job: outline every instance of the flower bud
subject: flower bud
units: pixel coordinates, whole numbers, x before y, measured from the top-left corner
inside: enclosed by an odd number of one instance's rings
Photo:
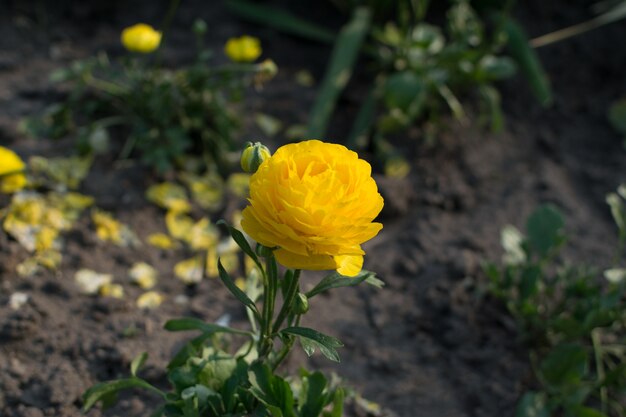
[[[194,22],[192,28],[193,32],[198,36],[203,35],[207,32],[208,28],[206,22],[202,19],[197,18]]]
[[[267,159],[271,156],[269,149],[261,143],[259,142],[252,143],[248,142],[245,147],[242,153],[241,158],[241,166],[244,171],[248,173],[252,173],[256,172],[260,165]]]
[[[301,315],[307,313],[309,309],[309,304],[308,299],[305,294],[299,293],[298,293],[294,301],[294,312],[299,315]]]

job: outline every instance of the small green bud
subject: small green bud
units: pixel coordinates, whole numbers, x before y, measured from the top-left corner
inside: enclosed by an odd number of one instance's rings
[[[305,294],[299,293],[298,293],[294,301],[294,312],[299,315],[305,314],[309,309],[309,304],[308,299]]]
[[[242,153],[241,158],[241,166],[244,171],[248,173],[252,173],[256,172],[260,165],[267,159],[271,156],[269,149],[261,143],[259,142],[252,143],[248,142],[245,147]]]
[[[203,20],[198,18],[194,21],[192,29],[195,34],[199,36],[204,35],[207,31],[208,28],[206,22]]]

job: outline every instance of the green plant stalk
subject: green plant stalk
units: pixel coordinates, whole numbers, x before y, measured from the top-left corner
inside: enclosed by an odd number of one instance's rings
[[[291,350],[295,342],[295,337],[291,337],[287,342],[285,342],[283,346],[277,355],[275,360],[272,365],[272,370],[276,370],[278,367],[284,360],[287,356]],[[294,326],[298,326],[300,322],[301,315],[296,315]]]
[[[104,80],[95,77],[90,73],[83,76],[83,81],[88,85],[93,88],[104,92],[112,96],[119,98],[123,96],[128,93],[128,90],[121,86],[117,84]]]
[[[567,39],[568,38],[579,35],[610,23],[626,18],[626,2],[621,2],[612,9],[590,20],[561,29],[541,36],[533,39],[530,41],[530,45],[534,48],[538,48]]]
[[[261,315],[261,320],[260,327],[261,331],[260,338],[260,342],[258,350],[259,358],[264,358],[270,353],[272,345],[271,334],[271,326],[273,315],[273,305],[275,302],[277,279],[274,275],[275,268],[272,267],[271,263],[275,261],[273,255],[269,255],[266,259],[266,264],[265,269],[263,272],[263,284],[264,292],[263,307]]]
[[[283,321],[287,318],[292,309],[295,298],[298,292],[299,286],[299,279],[301,271],[302,270],[296,269],[293,276],[289,286],[286,291],[284,300],[280,311],[274,323],[271,334],[275,334],[279,331]]]
[[[155,58],[156,66],[159,67],[161,63],[162,57],[162,47],[164,44],[171,25],[173,19],[180,4],[181,0],[171,0],[168,10],[164,18],[161,28],[161,41],[157,50]]]
[[[592,344],[594,353],[594,357],[596,369],[597,377],[599,381],[603,381],[605,377],[605,372],[602,357],[602,348],[599,333],[599,329],[593,329],[591,333]],[[601,386],[600,390],[601,410],[604,415],[607,411],[608,399],[608,391],[606,386]]]

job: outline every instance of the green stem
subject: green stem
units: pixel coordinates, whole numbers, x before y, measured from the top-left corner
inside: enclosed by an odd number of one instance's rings
[[[155,58],[156,63],[156,67],[160,67],[162,55],[162,50],[163,46],[174,16],[180,4],[181,0],[171,0],[169,7],[162,24],[161,29],[161,41],[157,50]]]
[[[269,354],[272,348],[272,324],[274,312],[275,300],[278,286],[277,267],[273,254],[266,257],[266,265],[264,277],[264,296],[262,317],[261,330],[261,339],[259,347],[259,358],[264,358]]]
[[[276,357],[275,361],[272,365],[272,370],[276,370],[278,366],[282,363],[287,356],[291,350],[294,344],[295,340],[295,336],[290,336],[289,341],[285,342],[281,350]],[[300,322],[301,315],[296,315],[294,326],[298,326]]]
[[[296,269],[285,293],[283,304],[280,310],[273,327],[272,334],[274,334],[278,332],[282,323],[291,311],[292,309],[293,303],[298,292],[299,286],[299,278],[301,270]]]
[[[604,381],[605,375],[604,368],[602,358],[602,348],[600,339],[598,329],[594,329],[591,333],[591,336],[594,354],[597,377],[599,381]],[[606,414],[607,410],[608,398],[608,392],[606,386],[602,386],[600,389],[601,409],[602,413]]]
[[[115,83],[94,77],[90,73],[83,78],[83,79],[86,84],[94,88],[102,91],[111,95],[115,97],[121,97],[127,93],[127,90],[122,86]]]

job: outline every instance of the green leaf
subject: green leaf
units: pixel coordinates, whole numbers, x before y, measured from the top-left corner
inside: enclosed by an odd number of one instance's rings
[[[344,390],[340,386],[334,391],[333,401],[333,405],[332,410],[328,413],[324,412],[324,417],[343,417],[343,409],[345,394]]]
[[[315,372],[303,378],[302,385],[304,400],[300,406],[299,413],[299,417],[318,417],[327,403],[327,395],[324,395],[324,391],[326,387],[327,381],[323,374],[319,372]]]
[[[308,126],[308,137],[324,137],[330,117],[335,107],[338,97],[347,84],[351,76],[353,67],[356,61],[362,43],[369,29],[371,14],[368,8],[360,7],[355,10],[350,22],[343,27],[337,38],[325,76],[321,83],[318,95],[312,109]]]
[[[86,412],[94,406],[99,401],[103,401],[105,406],[111,405],[114,403],[116,394],[120,391],[131,388],[143,388],[159,394],[161,397],[165,398],[165,393],[143,380],[135,377],[131,378],[115,380],[97,384],[89,388],[83,395],[83,411]]]
[[[245,335],[250,335],[250,333],[232,328],[209,323],[208,323],[196,318],[183,318],[179,319],[175,319],[167,321],[164,328],[169,331],[179,331],[198,330],[202,332],[210,334],[217,333],[227,333]]]
[[[261,317],[255,304],[242,290],[237,287],[224,268],[222,264],[220,259],[218,257],[218,270],[220,279],[233,295],[241,302],[252,311],[256,318],[261,322]]]
[[[392,74],[385,83],[384,90],[384,101],[387,108],[391,109],[398,108],[402,110],[406,113],[413,102],[420,102],[419,106],[423,103],[426,97],[427,87],[423,79],[414,72],[410,71],[404,71]]]
[[[328,275],[324,278],[312,289],[305,294],[309,298],[326,291],[335,288],[357,285],[364,281],[380,288],[385,284],[376,278],[375,273],[365,270],[360,271],[355,277],[346,277],[335,272]]]
[[[540,368],[541,374],[548,384],[554,387],[578,384],[583,377],[587,370],[587,366],[588,356],[585,348],[577,344],[563,344],[555,347],[541,363]]]
[[[564,221],[559,211],[553,205],[543,205],[534,211],[528,219],[526,226],[529,241],[531,245],[541,256],[545,257],[551,249],[559,245],[563,239],[562,232]]]
[[[608,113],[608,117],[609,121],[614,129],[623,135],[626,135],[626,99],[621,99],[621,100],[614,102],[609,109]]]
[[[538,290],[538,285],[540,281],[541,275],[541,270],[538,266],[534,265],[523,269],[521,276],[520,289],[520,296],[521,300],[525,300],[537,294]]]
[[[254,261],[258,268],[262,271],[264,270],[262,265],[258,258],[257,254],[255,252],[250,246],[247,240],[242,232],[230,225],[224,220],[220,220],[215,224],[219,225],[223,225],[227,227],[230,235],[233,239],[246,255],[247,255]]]
[[[550,106],[553,101],[552,93],[549,79],[538,58],[536,52],[532,49],[522,28],[513,18],[503,17],[504,21],[504,29],[508,37],[509,52],[511,56],[516,62],[521,71],[526,77],[535,96],[544,107]]]
[[[324,334],[312,329],[303,327],[289,327],[281,331],[281,333],[289,334],[299,336],[301,344],[308,356],[312,355],[316,347],[319,348],[322,354],[329,359],[336,362],[340,362],[339,354],[336,350],[336,348],[344,346],[342,342],[335,338]]]
[[[283,379],[278,376],[272,374],[271,370],[267,365],[257,362],[251,366],[248,376],[251,386],[250,390],[256,398],[268,407],[273,417],[295,417],[293,393],[288,383]]]
[[[181,348],[167,366],[167,370],[171,371],[184,365],[190,357],[198,355],[203,346],[205,341],[211,337],[213,333],[204,333],[199,336],[195,338]]]
[[[136,375],[138,371],[143,365],[148,358],[148,354],[147,352],[143,352],[135,357],[131,363],[131,373],[133,377],[134,377],[138,376]]]
[[[332,43],[336,36],[331,30],[318,26],[296,16],[282,9],[265,5],[242,0],[229,0],[225,3],[230,10],[242,18],[260,24],[265,25],[292,35],[295,35],[325,43]]]
[[[524,394],[524,395],[517,405],[516,410],[515,417],[550,417],[550,413],[546,403],[546,397],[544,393],[530,391]]]
[[[510,58],[506,57],[497,57],[493,55],[486,55],[479,61],[476,75],[478,79],[484,82],[488,82],[508,78],[515,74],[516,68],[514,61]]]
[[[501,101],[501,96],[497,89],[490,85],[481,85],[479,88],[479,92],[486,108],[485,113],[489,115],[489,120],[490,130],[495,133],[501,132],[504,127],[504,116],[502,112]]]

